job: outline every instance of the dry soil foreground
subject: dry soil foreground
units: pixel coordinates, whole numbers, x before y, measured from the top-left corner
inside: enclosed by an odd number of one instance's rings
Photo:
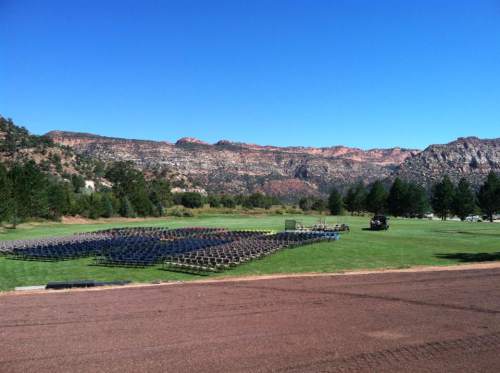
[[[0,372],[191,372],[195,371],[234,372],[288,371],[292,372],[345,371],[464,371],[499,372],[500,365],[500,269],[369,274],[353,276],[311,277],[153,286],[96,291],[82,291],[45,294],[7,295],[0,297]]]

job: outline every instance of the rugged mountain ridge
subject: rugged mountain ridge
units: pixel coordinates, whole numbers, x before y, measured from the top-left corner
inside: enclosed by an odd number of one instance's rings
[[[106,161],[121,160],[131,160],[142,169],[161,168],[167,170],[173,179],[178,181],[180,186],[188,182],[201,187],[210,192],[245,193],[261,191],[286,198],[292,198],[303,194],[324,195],[333,184],[341,188],[358,181],[369,183],[377,179],[391,179],[397,176],[428,186],[446,174],[456,181],[461,177],[467,177],[474,186],[480,184],[489,171],[500,171],[500,139],[481,140],[475,137],[461,138],[447,144],[430,146],[423,151],[399,148],[365,150],[340,146],[323,148],[266,146],[221,140],[212,145],[194,138],[183,138],[174,143],[163,141],[136,140],[60,131],[52,131],[45,135],[56,143],[72,147],[78,153]]]
[[[21,162],[32,160],[45,172],[58,177],[62,177],[73,174],[81,175],[89,179],[93,179],[94,169],[95,165],[92,160],[75,153],[72,148],[55,143],[48,137],[33,135],[25,128],[17,125],[11,120],[0,115],[0,162],[9,165],[15,162]]]
[[[333,184],[340,188],[358,181],[369,183],[377,179],[390,180],[397,176],[416,182],[427,187],[447,173],[455,182],[461,177],[466,177],[476,186],[482,182],[489,171],[500,171],[500,139],[480,139],[476,137],[460,138],[447,144],[430,146],[423,151],[399,148],[365,150],[340,146],[322,148],[265,146],[221,140],[212,145],[194,138],[183,138],[175,142],[125,139],[84,133],[53,131],[45,135],[55,143],[71,147],[76,153],[104,161],[129,160],[144,170],[161,168],[166,171],[173,181],[174,186],[193,185],[215,193],[246,193],[261,191],[285,198],[294,198],[301,195],[325,195]]]
[[[399,164],[409,157],[419,154],[417,150],[396,148],[364,150],[339,146],[328,148],[265,146],[232,142],[224,139],[212,145],[193,138],[182,138],[175,143],[104,137],[91,134],[52,131],[45,135],[57,143],[71,147],[78,153],[98,158],[103,161],[122,160],[132,161],[143,169],[162,168],[180,180],[188,180],[193,184],[205,188],[208,192],[245,193],[260,191],[286,198],[292,198],[301,195],[321,195],[327,193],[333,184],[342,187],[357,181],[371,182],[376,179],[390,177]]]
[[[445,173],[456,183],[461,177],[466,177],[472,185],[477,186],[482,183],[486,175],[491,171],[500,172],[500,138],[494,139],[480,139],[476,137],[463,137],[449,143],[440,145],[432,145],[428,147],[423,151],[408,158],[397,168],[395,175],[405,179],[414,181],[425,185],[429,185],[441,179]]]

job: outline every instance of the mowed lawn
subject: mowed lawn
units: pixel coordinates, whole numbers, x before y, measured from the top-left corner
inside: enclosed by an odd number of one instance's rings
[[[234,275],[251,275],[281,273],[332,272],[362,269],[391,268],[401,268],[422,265],[445,265],[496,260],[500,260],[500,223],[468,223],[464,222],[392,219],[390,231],[373,232],[361,229],[368,226],[369,217],[343,217],[326,217],[329,223],[348,223],[351,227],[351,233],[342,234],[341,241],[320,243],[282,251],[269,257],[245,264],[221,274],[213,274],[212,277]],[[0,257],[0,290],[12,289],[17,286],[40,285],[52,281],[91,279],[100,281],[127,280],[139,282],[198,279],[202,276],[165,271],[159,266],[143,269],[96,266],[91,258],[56,262],[21,261]],[[293,218],[308,224],[315,223],[319,217],[270,215],[256,216],[232,215],[205,215],[192,218],[171,218],[129,222],[85,224],[66,224],[54,223],[25,225],[16,230],[8,230],[0,235],[0,239],[21,239],[64,235],[112,227],[135,226],[165,226],[172,228],[191,226],[222,227],[233,229],[258,229],[283,230],[285,218]]]

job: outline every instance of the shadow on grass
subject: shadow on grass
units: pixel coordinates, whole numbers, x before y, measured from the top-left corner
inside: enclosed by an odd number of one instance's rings
[[[361,228],[362,231],[378,232],[380,232],[388,231],[388,228],[387,230],[385,229],[377,229],[365,228]]]
[[[490,231],[492,230],[486,230],[484,229],[482,230],[487,232],[481,232],[478,230],[471,231],[457,230],[433,230],[431,231],[436,233],[455,234],[459,234],[475,236],[485,236],[487,237],[492,236],[496,236],[500,237],[500,233],[494,232]]]
[[[492,253],[458,253],[440,254],[436,254],[436,258],[442,259],[457,260],[461,262],[479,262],[496,261],[500,261],[500,252],[496,252]]]
[[[199,271],[186,269],[171,267],[165,268],[167,267],[161,267],[156,269],[163,271],[179,273],[183,273],[184,274],[205,277],[218,273],[223,273],[221,272],[215,272]]]

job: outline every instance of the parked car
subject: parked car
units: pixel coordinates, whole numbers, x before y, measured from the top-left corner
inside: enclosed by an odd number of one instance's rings
[[[373,230],[388,230],[389,228],[389,224],[388,222],[389,218],[383,215],[376,215],[371,219],[370,224],[370,229]]]
[[[466,223],[467,222],[481,222],[483,221],[481,217],[477,215],[470,215],[465,218]]]

